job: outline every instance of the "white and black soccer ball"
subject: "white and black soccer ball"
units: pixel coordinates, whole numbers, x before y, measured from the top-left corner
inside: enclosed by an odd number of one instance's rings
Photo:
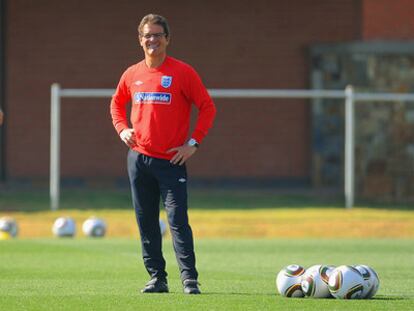
[[[106,233],[107,227],[107,226],[104,220],[96,217],[90,217],[84,222],[82,226],[82,230],[85,235],[89,237],[104,237]]]
[[[72,218],[68,217],[59,217],[54,223],[52,229],[53,234],[58,237],[72,237],[75,235],[76,231],[76,226],[75,222]]]
[[[301,280],[302,276],[305,272],[305,269],[299,265],[293,264],[288,266],[287,266],[280,271],[277,276],[276,281],[276,286],[279,292],[282,296],[291,297],[303,297],[304,295],[301,286]]]
[[[167,230],[167,224],[161,219],[159,219],[159,223],[161,235],[164,236],[166,234]]]
[[[364,287],[363,291],[362,296],[361,298],[365,299],[369,299],[373,297],[375,295],[379,288],[380,283],[378,275],[372,267],[365,265],[355,265],[354,267],[362,274],[364,281]]]
[[[328,287],[329,277],[334,269],[332,266],[322,265],[315,265],[308,268],[304,274],[302,275],[301,286],[303,292],[306,296],[316,298],[325,298],[332,297]]]
[[[0,231],[1,231],[8,234],[9,235],[14,238],[15,237],[18,235],[18,226],[16,220],[11,217],[6,216],[1,218],[0,219]]]
[[[334,269],[331,274],[329,278],[328,286],[331,293],[335,298],[344,299],[358,299],[362,298],[364,280],[361,273],[355,268],[351,266],[343,265]]]

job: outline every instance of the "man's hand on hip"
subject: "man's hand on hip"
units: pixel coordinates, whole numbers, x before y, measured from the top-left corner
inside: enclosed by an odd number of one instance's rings
[[[135,146],[136,145],[134,129],[130,128],[128,128],[123,130],[122,130],[119,136],[120,136],[121,140],[129,147],[131,148]]]
[[[168,153],[176,152],[172,159],[170,161],[171,163],[176,164],[182,165],[196,152],[197,148],[198,147],[193,146],[190,146],[186,144],[182,146],[169,149],[167,152]]]

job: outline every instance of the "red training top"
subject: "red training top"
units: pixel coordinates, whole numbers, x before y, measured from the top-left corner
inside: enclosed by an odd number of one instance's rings
[[[134,130],[137,144],[132,149],[149,156],[165,159],[171,159],[174,153],[166,153],[169,149],[183,145],[187,141],[189,131],[191,107],[193,102],[199,110],[197,122],[191,137],[200,143],[203,139],[212,125],[216,112],[214,104],[200,78],[192,67],[176,59],[167,56],[162,65],[156,68],[148,68],[144,60],[128,68],[123,74],[111,102],[110,109],[114,126],[119,135],[122,130],[130,127],[127,121],[126,104],[132,101],[132,107],[130,119]]]

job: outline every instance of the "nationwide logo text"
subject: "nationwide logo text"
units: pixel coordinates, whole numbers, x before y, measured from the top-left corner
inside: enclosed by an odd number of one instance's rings
[[[134,94],[134,102],[137,104],[171,104],[171,97],[172,97],[170,93],[154,92],[138,92]]]

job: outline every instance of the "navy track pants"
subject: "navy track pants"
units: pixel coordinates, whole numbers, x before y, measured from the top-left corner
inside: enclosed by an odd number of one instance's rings
[[[188,220],[187,189],[187,178],[186,167],[172,164],[167,160],[150,157],[129,149],[127,160],[128,173],[131,187],[132,199],[136,217],[141,237],[142,253],[144,264],[150,276],[163,278],[167,276],[165,260],[162,253],[162,238],[159,225],[160,199],[161,198],[167,213],[169,225],[176,257],[179,267],[182,280],[189,279],[198,279],[198,274],[195,265],[193,234]]]

